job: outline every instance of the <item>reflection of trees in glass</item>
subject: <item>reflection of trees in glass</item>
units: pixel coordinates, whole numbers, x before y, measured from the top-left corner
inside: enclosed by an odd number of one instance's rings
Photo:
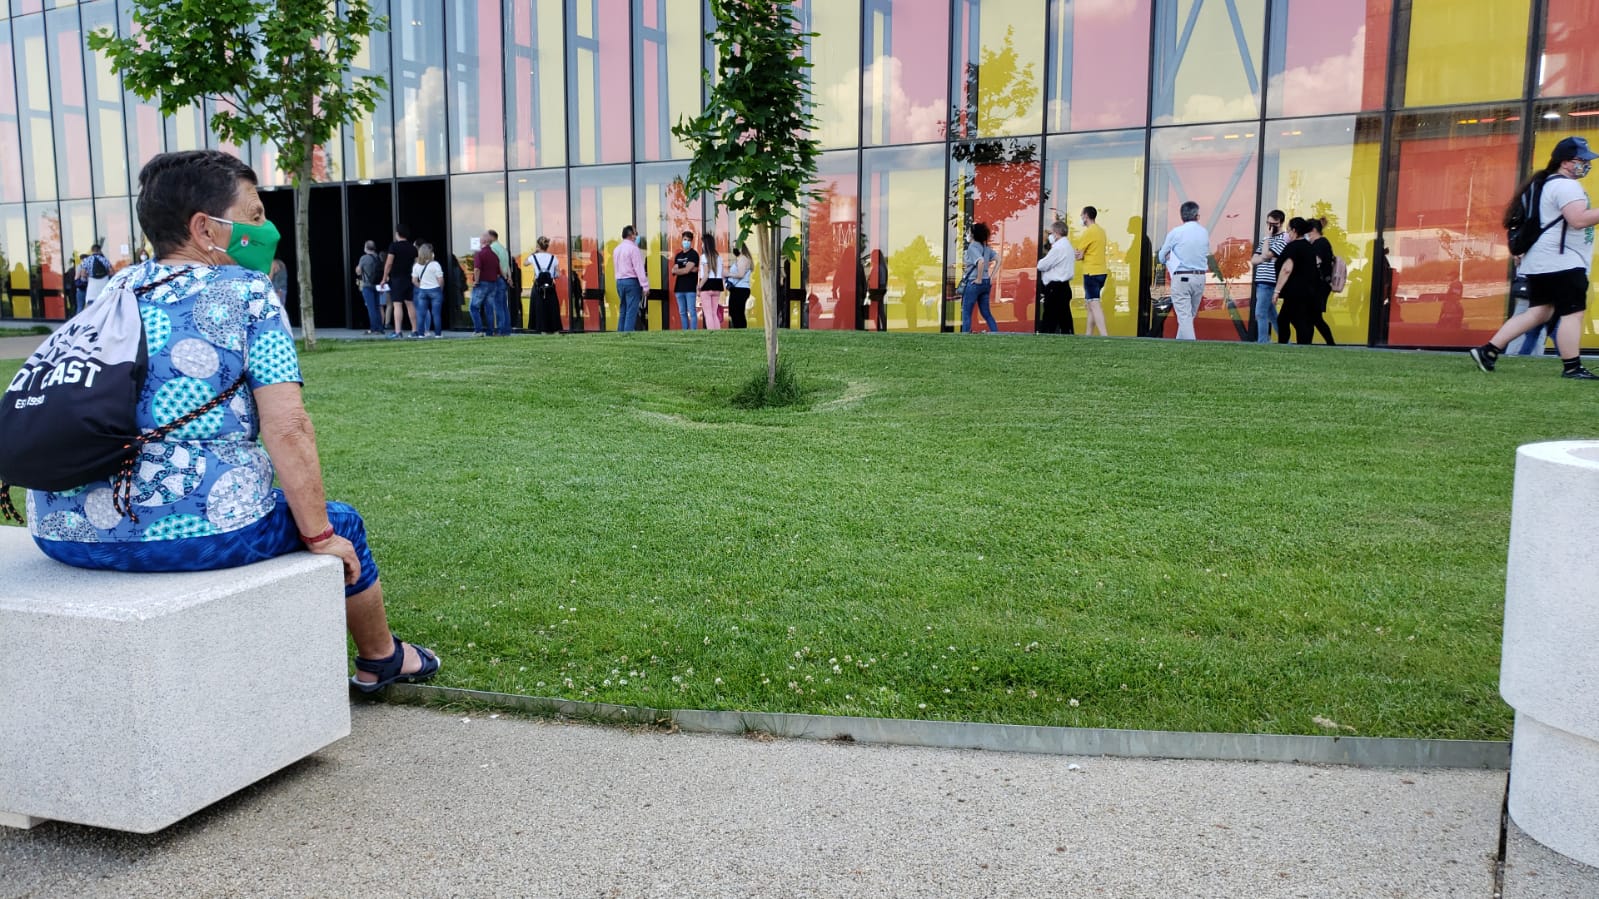
[[[996,52],[984,47],[978,63],[966,63],[964,69],[964,108],[957,107],[951,120],[957,137],[977,137],[983,134],[998,134],[1013,130],[1007,125],[1011,120],[1023,120],[1039,97],[1034,63],[1022,64],[1014,45],[1015,27],[1008,27],[1000,49]]]
[[[814,280],[824,279],[836,271],[840,256],[846,252],[848,245],[847,239],[841,240],[833,231],[832,212],[837,198],[842,196],[836,180],[821,185],[816,196],[810,204],[807,217],[806,260],[810,278]]]
[[[949,221],[957,230],[974,217],[977,204],[982,204],[985,218],[997,224],[1046,199],[1049,193],[1041,187],[1038,145],[1030,140],[1009,138],[960,142],[951,146],[951,159],[971,167],[972,174],[956,176],[950,187]],[[998,133],[1007,130],[1005,122],[1025,117],[1039,97],[1034,63],[1022,64],[1014,45],[1014,27],[1009,27],[998,52],[984,47],[978,62],[965,64],[964,105],[952,109],[951,124],[956,137],[975,137],[982,133]]]

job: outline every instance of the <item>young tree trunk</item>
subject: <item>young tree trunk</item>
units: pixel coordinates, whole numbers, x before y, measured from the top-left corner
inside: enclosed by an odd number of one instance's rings
[[[759,224],[755,228],[757,242],[763,257],[762,283],[763,287],[763,325],[766,339],[769,388],[775,387],[778,349],[779,268],[783,263],[777,234],[767,225]]]
[[[314,308],[311,284],[309,229],[309,204],[312,181],[312,156],[308,151],[305,160],[295,178],[295,222],[296,250],[302,327],[306,351],[314,350],[316,341],[315,335]]]

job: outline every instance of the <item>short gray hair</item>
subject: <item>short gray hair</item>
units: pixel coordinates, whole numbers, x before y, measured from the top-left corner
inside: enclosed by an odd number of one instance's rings
[[[1180,216],[1183,222],[1192,222],[1198,220],[1200,208],[1196,201],[1185,201],[1180,208]]]

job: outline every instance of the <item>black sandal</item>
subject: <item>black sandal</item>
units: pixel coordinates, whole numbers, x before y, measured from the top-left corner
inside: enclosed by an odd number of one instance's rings
[[[404,644],[398,637],[391,634],[394,641],[394,652],[386,658],[374,660],[357,656],[354,661],[356,668],[360,671],[377,675],[377,680],[370,683],[360,681],[354,675],[350,679],[351,685],[363,693],[373,693],[394,683],[420,683],[431,679],[442,667],[436,654],[429,649],[413,644],[422,662],[421,668],[411,673],[400,673],[404,663]]]

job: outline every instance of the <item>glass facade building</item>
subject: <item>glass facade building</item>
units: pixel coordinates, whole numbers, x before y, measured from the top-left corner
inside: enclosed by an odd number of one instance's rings
[[[1197,324],[1201,338],[1239,340],[1249,330],[1250,256],[1269,209],[1319,216],[1351,275],[1326,315],[1340,343],[1452,348],[1481,343],[1506,316],[1510,262],[1500,217],[1517,184],[1568,133],[1599,141],[1599,48],[1581,37],[1599,26],[1599,3],[1567,0],[794,0],[806,28],[822,155],[815,199],[788,226],[804,242],[803,258],[782,268],[782,322],[796,328],[944,330],[959,321],[954,282],[966,224],[989,222],[1003,266],[993,305],[1002,330],[1033,330],[1037,310],[1034,267],[1043,230],[1058,217],[1078,232],[1078,210],[1093,204],[1110,239],[1105,308],[1112,334],[1173,334],[1176,322],[1159,313],[1162,275],[1150,258],[1186,199],[1199,202],[1216,257]],[[702,109],[715,53],[703,35],[716,27],[704,0],[377,0],[391,31],[371,37],[354,72],[382,74],[390,87],[376,111],[319,149],[311,203],[313,280],[319,324],[363,326],[350,274],[365,239],[385,243],[396,222],[469,264],[470,240],[489,227],[523,257],[543,235],[563,262],[562,314],[571,329],[614,329],[619,308],[609,254],[630,222],[645,236],[651,277],[650,328],[679,326],[664,283],[678,232],[711,230],[725,247],[733,223],[714,197],[689,197],[683,188],[690,152],[669,127]],[[158,151],[222,146],[257,169],[292,266],[292,196],[272,145],[226,146],[210,132],[203,107],[168,118],[136,98],[85,41],[93,30],[132,28],[123,0],[0,0],[0,318],[60,320],[70,311],[62,274],[97,239],[118,267],[133,261],[143,242],[132,208],[139,166]],[[1593,347],[1599,316],[1590,309],[1582,343]]]

